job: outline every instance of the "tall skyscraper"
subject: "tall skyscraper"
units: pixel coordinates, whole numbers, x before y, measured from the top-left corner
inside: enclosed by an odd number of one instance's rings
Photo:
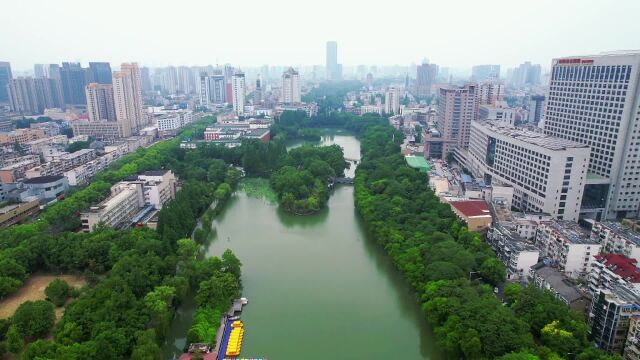
[[[297,103],[301,103],[301,94],[299,73],[291,67],[285,71],[282,76],[282,102],[286,104]]]
[[[5,102],[3,103],[9,102],[9,97],[8,93],[7,86],[12,78],[11,66],[9,62],[0,62],[0,102]]]
[[[637,137],[640,126],[640,52],[617,52],[598,55],[569,57],[553,59],[551,76],[545,112],[543,129],[545,133],[589,145],[591,149],[591,154],[581,212],[582,217],[612,219],[638,216],[640,201],[640,163],[637,158],[640,153],[640,142]]]
[[[116,117],[114,100],[113,85],[111,84],[105,84],[91,83],[86,86],[87,110],[90,121],[101,121],[105,120],[115,121]]]
[[[488,80],[498,80],[500,77],[500,65],[477,65],[472,67],[472,81],[478,82],[482,82]]]
[[[446,158],[447,154],[451,153],[457,148],[467,149],[469,145],[471,123],[478,118],[479,105],[477,84],[466,84],[463,88],[453,87],[446,87],[440,88],[439,95],[437,122],[437,132],[433,132],[428,135],[425,144],[425,157],[430,158]]]
[[[47,70],[47,65],[45,64],[34,64],[34,77],[38,78],[39,77],[48,77]]]
[[[143,107],[140,79],[140,71],[137,63],[122,63],[121,70],[113,73],[113,85],[114,101],[117,121],[123,124],[123,127],[131,129],[131,134],[136,132],[146,125],[146,119],[142,111],[142,105]]]
[[[112,72],[109,62],[89,62],[89,70],[91,74],[91,81],[95,83],[102,84],[112,84]]]
[[[141,85],[142,91],[149,91],[153,90],[151,82],[150,72],[148,67],[142,67],[141,69],[140,67],[141,81]]]
[[[338,46],[336,41],[328,41],[326,44],[326,72],[328,80],[342,80],[342,69],[341,64],[338,64]]]
[[[246,89],[245,84],[245,76],[244,72],[238,70],[234,74],[232,78],[232,92],[233,96],[232,100],[233,110],[237,115],[243,115],[244,113],[245,93]]]
[[[81,67],[79,63],[73,63],[63,62],[62,67],[60,70],[61,83],[65,104],[74,105],[86,105],[85,89],[86,84],[86,77],[85,70]]]
[[[54,96],[57,98],[60,105],[58,106],[63,107],[65,103],[64,94],[62,89],[61,74],[60,66],[57,64],[49,64],[47,68],[47,74],[49,78],[52,82],[53,90],[55,94]]]
[[[438,72],[438,67],[436,64],[422,63],[421,65],[417,66],[416,71],[417,78],[416,79],[416,88],[415,95],[418,97],[426,97],[431,96],[431,90],[434,83],[435,83]]]
[[[533,95],[530,97],[528,109],[529,113],[529,122],[537,126],[541,119],[543,114],[545,103],[545,95]]]

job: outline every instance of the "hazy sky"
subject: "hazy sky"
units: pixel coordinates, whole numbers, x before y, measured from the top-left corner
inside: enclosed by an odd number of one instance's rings
[[[31,69],[34,63],[58,63],[64,61],[109,61],[116,64],[126,61],[137,61],[147,66],[220,64],[253,65],[269,64],[278,65],[324,64],[326,40],[338,40],[340,62],[346,66],[360,64],[403,64],[418,63],[425,57],[440,65],[462,68],[482,63],[497,63],[510,66],[529,60],[548,66],[552,57],[640,48],[640,0],[440,0],[389,0],[385,1],[323,0],[310,1],[300,0],[181,0],[177,1],[105,0],[2,0],[0,15],[0,61],[10,61],[16,71]]]

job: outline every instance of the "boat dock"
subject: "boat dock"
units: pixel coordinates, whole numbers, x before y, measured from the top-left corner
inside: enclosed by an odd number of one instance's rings
[[[227,313],[227,316],[232,317],[230,316],[235,316],[236,313],[240,313],[242,310],[244,305],[248,304],[248,300],[245,298],[235,299],[230,309]]]

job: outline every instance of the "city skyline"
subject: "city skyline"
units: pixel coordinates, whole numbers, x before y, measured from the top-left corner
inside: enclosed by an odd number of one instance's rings
[[[331,1],[325,6],[314,8],[314,16],[290,17],[287,22],[267,21],[280,8],[295,6],[284,0],[269,3],[245,2],[243,18],[219,16],[216,23],[220,29],[239,28],[234,36],[211,36],[215,46],[204,46],[208,37],[194,37],[189,34],[210,34],[209,22],[193,21],[196,14],[235,12],[231,5],[187,2],[166,12],[153,12],[153,16],[139,16],[149,11],[148,4],[126,3],[127,13],[120,10],[126,4],[120,0],[112,1],[102,9],[99,16],[86,16],[80,2],[68,0],[66,6],[40,1],[11,2],[5,5],[0,26],[4,34],[12,34],[11,29],[21,28],[21,37],[0,36],[0,48],[7,49],[2,60],[11,62],[15,72],[32,71],[34,64],[43,63],[106,61],[115,64],[128,61],[138,61],[142,66],[158,67],[170,65],[199,65],[232,63],[241,66],[258,66],[263,64],[302,65],[324,64],[326,41],[336,40],[339,48],[338,61],[347,67],[362,64],[370,65],[419,64],[426,56],[431,62],[455,68],[469,68],[478,64],[500,64],[507,69],[528,60],[548,68],[553,57],[587,54],[639,47],[633,35],[640,32],[640,25],[632,18],[640,9],[640,4],[631,0],[618,1],[615,8],[601,5],[602,1],[531,2],[524,12],[521,8],[508,8],[509,3],[497,0],[488,3],[464,2],[462,12],[460,4],[413,4],[406,0],[394,4],[403,16],[398,19],[390,18],[384,8],[367,7],[362,3],[339,3]],[[384,26],[391,21],[399,22],[398,30],[376,31],[376,24]],[[367,17],[351,16],[366,7]],[[617,36],[610,36],[603,28],[615,28]],[[580,7],[580,17],[566,17]],[[24,15],[30,18],[30,27],[23,26]],[[114,19],[128,26],[112,27]],[[495,18],[492,22],[477,23],[485,17]],[[369,29],[372,35],[350,29]],[[61,17],[72,17],[74,21],[60,21]],[[53,39],[64,39],[65,46],[57,46],[60,42]],[[254,37],[258,27],[261,38]],[[282,41],[282,34],[286,34],[287,41]],[[581,26],[595,23],[599,26]],[[523,29],[524,18],[528,27]],[[263,41],[270,38],[279,41]],[[170,23],[171,27],[161,26]]]

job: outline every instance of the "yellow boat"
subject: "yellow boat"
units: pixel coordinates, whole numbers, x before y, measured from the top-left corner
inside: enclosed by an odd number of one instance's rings
[[[242,342],[244,333],[244,325],[241,321],[235,320],[231,325],[232,329],[230,333],[225,352],[226,356],[239,356],[241,349]]]

